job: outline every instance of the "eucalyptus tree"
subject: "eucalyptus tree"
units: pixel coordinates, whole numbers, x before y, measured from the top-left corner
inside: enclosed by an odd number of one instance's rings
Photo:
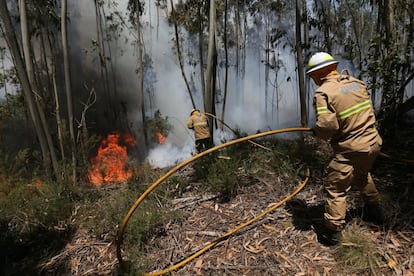
[[[159,31],[160,11],[165,10],[167,10],[168,4],[167,5],[167,0],[155,0],[154,4],[155,4],[157,11],[157,22],[156,26],[157,34],[157,39],[158,37]],[[151,1],[153,0],[149,0],[149,2]]]
[[[281,96],[280,90],[279,75],[281,69],[285,66],[279,58],[279,46],[283,49],[288,45],[294,49],[296,45],[289,45],[288,40],[289,34],[294,31],[290,28],[295,22],[291,20],[292,8],[287,1],[252,1],[248,7],[249,12],[254,19],[253,24],[249,33],[249,38],[250,47],[256,43],[257,55],[258,55],[259,71],[264,64],[264,100],[265,112],[267,120],[269,116],[272,120],[276,117],[277,121],[279,116],[279,103]],[[270,101],[270,92],[272,92],[272,96]],[[269,102],[271,105],[271,110],[269,110]]]
[[[304,7],[302,6],[306,6],[306,2],[303,3],[301,0],[296,0],[295,3],[295,32],[296,40],[295,44],[297,64],[298,75],[299,85],[300,105],[301,109],[301,126],[307,126],[308,120],[307,115],[306,98],[305,79],[304,72],[303,51],[302,47],[303,43],[302,38],[302,18],[303,18],[302,14]],[[304,25],[304,29],[308,29],[306,25]]]
[[[68,120],[70,137],[72,168],[72,180],[75,184],[77,179],[76,172],[76,155],[77,155],[74,126],[74,118],[73,101],[71,83],[71,78],[70,65],[68,44],[67,27],[67,0],[61,0],[61,28],[62,44],[62,48],[64,63],[64,71],[65,87],[67,108],[68,116]]]
[[[66,93],[61,93],[60,85],[61,74],[60,61],[63,45],[62,37],[58,38],[62,25],[62,13],[59,17],[59,4],[63,4],[56,1],[39,2],[28,4],[30,15],[31,40],[34,40],[33,46],[34,52],[39,52],[38,58],[33,58],[36,78],[39,82],[39,87],[42,87],[44,102],[49,104],[42,106],[46,113],[55,115],[49,117],[48,121],[54,122],[56,119],[56,125],[57,137],[60,149],[60,164],[66,164],[66,150],[65,145],[69,144],[71,152],[74,145],[70,141],[67,143],[67,135],[66,131],[70,127],[64,124],[70,120],[69,112],[67,118],[62,116],[61,111],[60,103],[63,99]],[[59,172],[59,175],[66,176],[66,172]],[[67,166],[61,166],[60,169],[64,170]],[[54,109],[52,112],[52,102],[54,102]],[[72,162],[76,156],[72,155]],[[75,165],[71,167],[75,171]],[[74,181],[76,181],[76,177],[74,173]],[[74,132],[72,136],[74,142]],[[74,129],[72,124],[72,131]],[[69,110],[72,109],[68,106]],[[50,130],[53,132],[53,128]]]
[[[209,32],[207,64],[207,76],[206,93],[204,99],[204,107],[205,111],[214,114],[215,109],[214,104],[214,100],[216,84],[217,55],[216,34],[216,9],[215,0],[210,0],[209,19]],[[213,136],[213,132],[212,124],[210,124],[210,131]]]
[[[30,39],[29,33],[26,12],[26,2],[20,2],[20,13],[22,37],[25,41],[22,41],[24,52],[24,61],[20,46],[17,36],[18,30],[14,28],[6,1],[1,1],[0,14],[6,38],[18,75],[23,93],[39,142],[42,151],[44,168],[47,172],[51,163],[56,177],[59,178],[59,171],[57,161],[50,134],[44,111],[46,94],[38,88],[39,75],[36,75],[33,64],[35,60],[33,55],[34,49]]]
[[[109,115],[114,122],[117,118],[116,113],[117,113],[113,106],[113,99],[117,92],[116,70],[114,64],[113,47],[116,43],[123,30],[124,20],[118,9],[118,1],[114,0],[108,0],[104,1],[100,0],[94,0],[95,8],[96,30],[96,39],[92,40],[92,47],[96,52],[99,62],[99,69],[102,81],[102,88],[105,96],[104,99],[107,109],[112,111]]]
[[[170,0],[171,8],[171,12],[170,21],[172,21],[174,26],[175,39],[177,54],[182,75],[183,78],[187,88],[187,90],[191,100],[193,108],[196,108],[196,106],[190,86],[184,70],[183,58],[181,49],[179,33],[177,24],[177,20],[173,1],[171,0]]]
[[[224,122],[225,114],[226,101],[227,97],[228,75],[229,62],[228,53],[228,44],[227,39],[228,29],[227,25],[228,19],[228,0],[225,0],[224,17],[224,40],[225,62],[225,68],[224,87],[224,91],[222,108],[221,115],[221,122]],[[221,124],[221,129],[225,128],[224,127],[224,123]]]
[[[144,12],[144,3],[139,0],[129,0],[127,7],[129,11],[129,20],[133,25],[136,29],[136,44],[138,52],[138,74],[139,84],[138,91],[141,97],[140,104],[141,102],[141,114],[144,127],[146,124],[145,103],[144,84],[144,76],[145,72],[144,63],[144,54],[142,37],[142,33],[141,18]],[[145,147],[146,149],[149,143],[148,138],[148,134],[144,131]]]
[[[177,3],[175,7],[174,14],[175,19],[174,22],[175,26],[183,26],[190,36],[196,35],[198,40],[198,61],[194,61],[194,60],[189,63],[193,64],[198,65],[200,74],[200,83],[202,98],[204,99],[206,92],[205,69],[205,33],[208,21],[208,1],[204,0],[188,0],[186,1]],[[193,94],[196,91],[192,91]],[[192,98],[193,105],[195,105],[193,101]],[[176,40],[178,39],[176,36]],[[181,57],[182,59],[185,57]]]
[[[19,0],[20,23],[21,29],[21,35],[22,41],[21,43],[23,51],[23,56],[25,63],[26,70],[28,78],[34,97],[39,116],[42,127],[48,146],[49,157],[54,167],[55,171],[55,175],[59,175],[58,172],[58,167],[53,145],[45,117],[44,112],[42,108],[43,103],[42,94],[38,87],[39,87],[35,78],[35,74],[32,62],[33,55],[32,54],[34,50],[32,47],[31,40],[29,35],[27,14],[26,9],[26,0]]]
[[[366,79],[372,93],[373,103],[377,102],[376,95],[377,91],[381,92],[381,98],[378,115],[380,125],[394,125],[393,121],[397,118],[400,113],[411,109],[411,99],[407,99],[406,89],[412,81],[414,70],[412,58],[413,54],[413,22],[412,1],[403,0],[399,1],[392,0],[368,1],[361,0],[357,1],[324,1],[318,0],[312,2],[313,9],[310,18],[313,36],[311,40],[318,50],[331,51],[337,55],[356,63],[359,76]],[[319,31],[325,34],[323,39],[317,35]],[[328,22],[325,15],[329,14],[329,30],[326,26]],[[387,127],[382,129],[392,129]],[[330,7],[328,12],[327,5]]]
[[[359,71],[358,76],[360,78],[360,74],[363,70],[363,62],[365,57],[364,54],[367,50],[369,46],[369,40],[366,38],[372,37],[375,30],[375,25],[371,23],[373,22],[372,18],[375,18],[376,11],[370,7],[368,3],[363,3],[363,1],[342,1],[342,5],[339,5],[337,14],[338,14],[338,24],[350,26],[345,31],[338,29],[337,35],[342,39],[342,43],[344,48],[343,53],[343,57],[351,61]]]
[[[414,63],[412,58],[414,54],[414,45],[412,41],[414,29],[413,22],[412,1],[399,1],[383,0],[370,2],[377,11],[377,27],[373,37],[370,38],[371,46],[369,49],[365,74],[370,78],[370,83],[371,87],[381,89],[381,99],[380,110],[378,116],[383,131],[391,132],[396,120],[401,113],[411,109],[414,107],[408,98],[404,104],[407,86],[412,82],[414,71]]]

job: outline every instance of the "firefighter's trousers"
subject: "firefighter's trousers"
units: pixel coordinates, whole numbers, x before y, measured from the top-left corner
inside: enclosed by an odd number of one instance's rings
[[[200,153],[212,147],[212,142],[210,137],[207,138],[199,139],[195,141],[195,143],[196,153]]]
[[[326,225],[333,230],[339,231],[343,229],[345,225],[346,208],[346,193],[353,187],[359,190],[362,198],[365,204],[379,204],[379,195],[370,173],[373,164],[380,151],[381,147],[377,142],[367,151],[363,152],[356,152],[337,154],[329,164],[327,180],[325,186],[327,194],[324,217]]]

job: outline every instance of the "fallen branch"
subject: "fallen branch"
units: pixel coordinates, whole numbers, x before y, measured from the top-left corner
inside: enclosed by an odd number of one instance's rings
[[[214,199],[218,197],[217,195],[207,195],[203,196],[197,196],[182,198],[174,199],[172,202],[173,205],[179,205],[175,207],[174,206],[174,210],[181,209],[189,206],[194,205],[198,203],[208,201]]]

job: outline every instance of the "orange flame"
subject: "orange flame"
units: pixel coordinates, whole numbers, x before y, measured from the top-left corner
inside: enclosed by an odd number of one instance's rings
[[[44,182],[40,179],[36,179],[38,180],[35,180],[34,184],[37,189],[40,189],[43,183]]]
[[[132,172],[125,166],[128,158],[126,146],[118,145],[122,134],[118,133],[112,133],[107,135],[107,138],[102,140],[96,156],[91,158],[92,168],[88,173],[88,178],[91,184],[95,186],[100,186],[111,183],[127,181],[132,176]],[[128,134],[122,137],[126,145],[133,146],[136,144],[135,140],[132,135]]]
[[[129,133],[127,133],[123,135],[123,139],[126,145],[131,146],[129,147],[134,147],[136,145],[136,141],[134,137]]]
[[[155,133],[158,139],[159,144],[165,144],[166,140],[166,137],[160,132],[158,131]]]

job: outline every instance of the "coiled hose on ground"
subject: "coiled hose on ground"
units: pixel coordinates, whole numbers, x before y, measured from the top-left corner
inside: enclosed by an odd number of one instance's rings
[[[303,131],[311,131],[312,128],[298,127],[296,128],[287,128],[268,131],[244,137],[227,142],[206,150],[182,162],[170,170],[151,185],[144,192],[136,201],[130,209],[120,226],[116,241],[117,249],[117,257],[120,264],[124,263],[123,262],[121,251],[121,247],[123,240],[123,236],[127,223],[134,212],[141,203],[158,185],[164,181],[174,173],[180,169],[200,158],[211,153],[226,147],[239,143],[266,136],[281,133]],[[186,264],[195,258],[199,256],[219,243],[240,230],[261,218],[265,215],[274,210],[301,191],[308,181],[310,176],[310,170],[307,168],[306,178],[296,190],[280,201],[254,218],[238,226],[224,235],[209,243],[203,248],[184,260],[164,270],[146,274],[144,275],[161,275],[172,271]]]
[[[123,221],[118,232],[116,243],[117,247],[117,257],[120,264],[124,263],[123,262],[121,251],[121,247],[123,239],[123,235],[127,224],[134,212],[140,204],[151,192],[153,190],[175,172],[198,159],[204,156],[223,148],[239,143],[249,141],[249,143],[253,139],[275,134],[287,132],[304,131],[311,131],[311,128],[301,127],[295,128],[288,128],[273,130],[252,135],[233,140],[211,148],[188,159],[179,164],[170,170],[150,186],[136,201],[130,209]],[[233,235],[249,225],[265,216],[267,214],[275,210],[302,190],[307,183],[310,177],[310,171],[307,167],[306,177],[303,181],[297,188],[297,189],[280,201],[261,213],[261,214],[229,231],[222,236],[209,243],[204,247],[183,260],[163,270],[144,274],[147,276],[152,276],[165,274],[175,270],[183,266],[204,253],[229,237]],[[414,161],[412,160],[397,158],[381,152],[380,156],[408,163],[414,163]]]

